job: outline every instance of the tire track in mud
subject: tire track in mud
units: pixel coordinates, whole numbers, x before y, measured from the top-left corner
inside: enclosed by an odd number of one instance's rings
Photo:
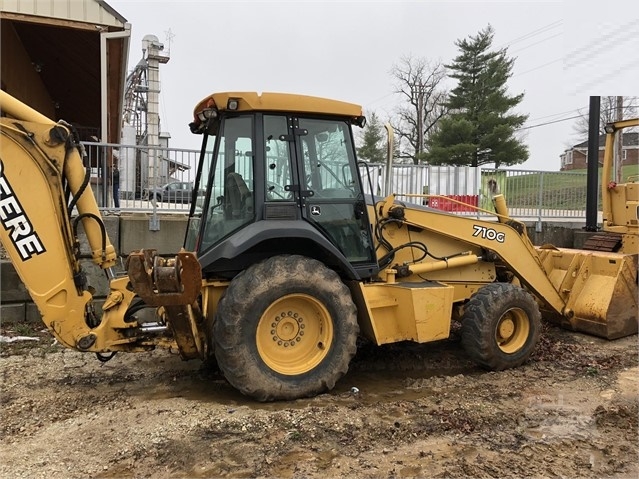
[[[541,476],[586,477],[633,477],[638,474],[637,385],[639,378],[636,336],[610,342],[545,326],[540,345],[531,361],[517,369],[494,373],[474,367],[455,340],[428,345],[400,344],[377,348],[362,343],[348,373],[331,393],[292,402],[256,403],[240,395],[215,371],[195,362],[184,362],[164,351],[118,356],[104,365],[81,353],[57,349],[43,353],[36,348],[0,358],[2,415],[0,431],[0,477],[285,477],[520,477]]]

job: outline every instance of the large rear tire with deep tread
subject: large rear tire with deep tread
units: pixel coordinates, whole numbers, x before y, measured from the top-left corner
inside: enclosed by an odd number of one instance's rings
[[[538,341],[541,328],[541,316],[538,305],[530,294],[518,286],[508,283],[493,283],[483,287],[473,295],[467,304],[462,319],[462,345],[471,358],[483,368],[491,370],[502,370],[519,366],[530,357]]]
[[[313,396],[333,388],[337,380],[347,372],[350,361],[355,354],[357,337],[359,332],[356,309],[348,289],[336,273],[317,260],[295,255],[279,255],[253,265],[233,279],[219,303],[212,331],[217,362],[229,383],[246,395],[261,401],[286,400]]]

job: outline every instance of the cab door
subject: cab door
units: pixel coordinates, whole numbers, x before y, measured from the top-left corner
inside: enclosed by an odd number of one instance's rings
[[[287,117],[285,126],[283,117],[279,117],[280,130],[286,128],[286,132],[276,136],[265,130],[265,139],[277,140],[267,147],[267,155],[275,148],[291,161],[280,162],[270,170],[274,172],[273,179],[266,185],[267,191],[271,191],[271,201],[294,202],[302,217],[325,235],[357,269],[358,263],[370,271],[370,265],[376,263],[369,221],[357,169],[350,125],[344,120],[296,117]],[[265,125],[276,123],[278,118],[265,116]]]

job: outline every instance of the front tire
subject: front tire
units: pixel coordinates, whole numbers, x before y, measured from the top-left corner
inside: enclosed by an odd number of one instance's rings
[[[491,370],[502,370],[519,366],[529,358],[538,342],[541,326],[541,315],[537,304],[532,296],[520,287],[507,283],[494,283],[483,287],[473,295],[467,304],[462,319],[462,345],[471,358],[481,367]]]
[[[356,340],[359,331],[356,310],[349,291],[337,274],[316,260],[294,255],[274,256],[250,267],[234,278],[219,303],[213,330],[217,363],[229,382],[242,393],[261,401],[286,400],[312,396],[333,388],[337,380],[345,374],[356,351]]]

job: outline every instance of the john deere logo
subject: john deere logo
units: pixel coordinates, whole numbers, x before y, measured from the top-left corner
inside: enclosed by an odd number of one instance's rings
[[[4,166],[2,161],[0,161],[0,223],[7,232],[10,239],[23,261],[29,260],[32,256],[41,254],[46,251],[38,235],[15,194],[12,187],[4,173]]]
[[[312,205],[310,209],[310,214],[313,216],[320,216],[321,214],[321,209],[319,206],[315,205]]]

